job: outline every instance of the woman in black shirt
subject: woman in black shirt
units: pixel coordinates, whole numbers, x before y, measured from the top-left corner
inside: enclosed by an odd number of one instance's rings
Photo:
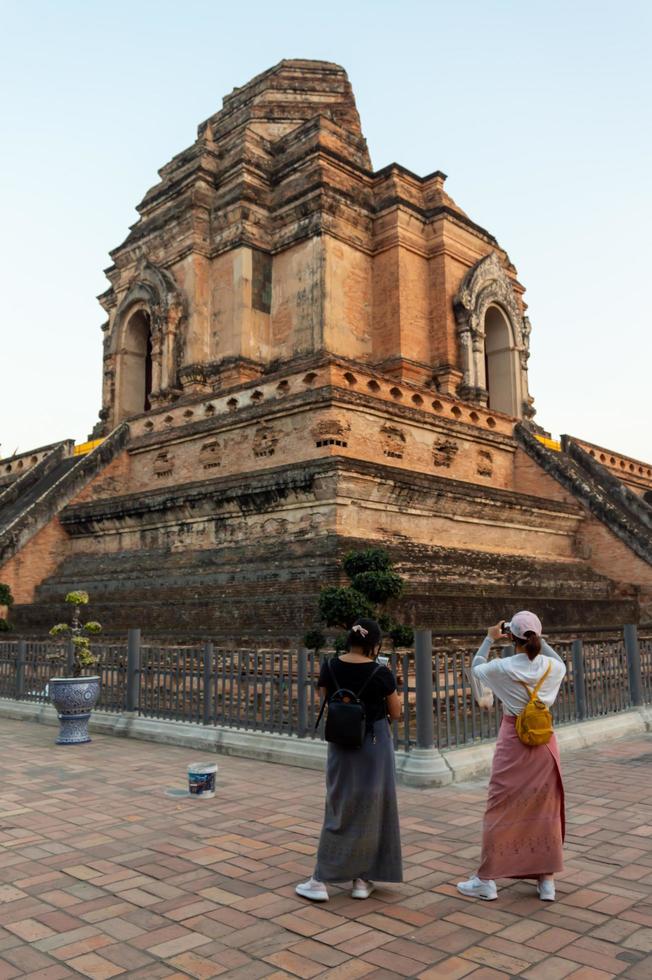
[[[330,698],[338,689],[345,688],[357,693],[365,706],[366,732],[361,748],[345,748],[330,741],[328,747],[325,816],[318,849],[316,868],[312,879],[295,887],[297,894],[315,901],[328,901],[327,882],[353,881],[352,898],[367,899],[374,889],[372,879],[393,882],[402,881],[402,866],[395,778],[394,750],[388,719],[398,719],[402,711],[393,673],[385,666],[378,666],[375,659],[380,649],[383,636],[377,623],[370,619],[359,619],[349,632],[346,653],[323,664],[318,681],[321,699]]]

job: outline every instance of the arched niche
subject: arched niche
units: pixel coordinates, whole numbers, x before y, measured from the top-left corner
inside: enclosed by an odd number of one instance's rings
[[[504,311],[498,305],[491,305],[487,308],[484,318],[484,351],[485,385],[488,396],[488,407],[492,410],[518,417],[520,413],[520,369],[518,352],[515,346],[511,325]]]
[[[532,417],[535,413],[528,391],[527,370],[529,347],[530,324],[523,312],[515,294],[512,281],[505,270],[498,254],[494,252],[477,262],[466,275],[454,300],[459,350],[459,366],[463,373],[463,380],[458,389],[458,395],[466,401],[500,411],[519,419]]]
[[[180,353],[182,349],[186,318],[186,308],[184,296],[170,273],[143,259],[138,265],[130,282],[118,301],[113,291],[102,298],[109,311],[105,340],[102,418],[105,431],[117,423],[165,402],[177,391]]]
[[[150,400],[152,389],[152,329],[150,312],[142,308],[132,312],[125,322],[122,348],[120,352],[119,381],[119,404],[121,420],[150,410]]]

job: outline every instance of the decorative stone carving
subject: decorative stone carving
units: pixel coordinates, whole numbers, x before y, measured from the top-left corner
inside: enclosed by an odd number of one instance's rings
[[[170,452],[166,450],[158,453],[154,460],[153,467],[153,472],[158,479],[171,474],[174,468],[174,458]]]
[[[103,404],[111,425],[130,414],[129,408],[124,404],[125,395],[120,386],[116,387],[112,372],[117,372],[119,378],[124,359],[128,354],[126,344],[129,321],[135,312],[141,311],[148,316],[151,339],[151,364],[152,378],[150,400],[153,405],[165,400],[163,392],[176,387],[179,363],[179,342],[186,316],[186,300],[171,274],[153,263],[145,256],[139,260],[133,277],[119,300],[113,288],[99,298],[110,317],[105,333],[104,347],[105,377],[104,381]]]
[[[382,426],[380,431],[381,439],[381,447],[384,455],[389,458],[403,459],[406,443],[406,436],[404,430],[396,426],[387,423]]]
[[[433,462],[436,467],[440,467],[449,468],[454,460],[459,450],[459,444],[451,440],[436,440],[433,446]]]
[[[530,321],[522,313],[516,298],[512,283],[505,270],[497,253],[493,252],[476,264],[467,274],[454,300],[454,305],[463,378],[458,390],[459,395],[467,401],[487,406],[489,397],[485,372],[485,316],[489,307],[494,305],[499,307],[508,321],[512,335],[513,348],[518,354],[515,364],[520,374],[518,383],[521,394],[516,411],[519,416],[531,417],[534,413],[528,393],[527,382],[527,362],[529,355]]]
[[[335,417],[323,418],[311,428],[311,434],[315,440],[320,440],[331,436],[341,438],[346,438],[351,428],[350,424],[345,420]]]
[[[210,469],[220,467],[222,458],[222,450],[218,440],[212,439],[202,445],[199,454],[199,461],[204,469]]]
[[[477,464],[477,473],[481,476],[491,477],[493,474],[493,457],[491,452],[487,450],[479,450]]]
[[[257,458],[273,456],[280,437],[280,432],[267,425],[261,425],[255,432],[253,440],[253,450],[254,454]]]

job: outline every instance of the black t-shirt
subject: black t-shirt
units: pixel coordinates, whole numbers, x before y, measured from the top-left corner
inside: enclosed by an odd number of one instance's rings
[[[377,667],[375,661],[354,663],[345,661],[333,656],[330,660],[338,683],[335,683],[326,659],[322,665],[317,686],[327,688],[329,698],[340,688],[346,688],[357,694],[364,683]],[[375,721],[385,718],[387,714],[385,698],[396,690],[396,679],[388,667],[381,665],[362,693],[361,699],[365,706],[367,721]]]

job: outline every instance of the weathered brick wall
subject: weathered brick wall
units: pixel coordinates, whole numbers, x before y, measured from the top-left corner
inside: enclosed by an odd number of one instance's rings
[[[642,593],[649,600],[652,596],[652,566],[638,557],[603,524],[593,517],[589,517],[583,524],[579,533],[580,545],[592,567],[602,574],[608,576],[617,582],[628,582],[640,587]]]
[[[50,522],[34,535],[19,552],[6,562],[0,570],[0,580],[9,584],[17,604],[29,603],[33,601],[36,588],[44,579],[53,574],[70,549],[70,540],[56,515]]]
[[[540,496],[550,500],[557,500],[571,503],[575,502],[573,496],[560,485],[558,481],[548,474],[518,446],[514,455],[514,480],[513,489],[517,492],[535,496]]]
[[[129,491],[129,478],[131,467],[131,458],[127,450],[124,450],[95,476],[70,502],[72,505],[102,498],[109,498]]]

